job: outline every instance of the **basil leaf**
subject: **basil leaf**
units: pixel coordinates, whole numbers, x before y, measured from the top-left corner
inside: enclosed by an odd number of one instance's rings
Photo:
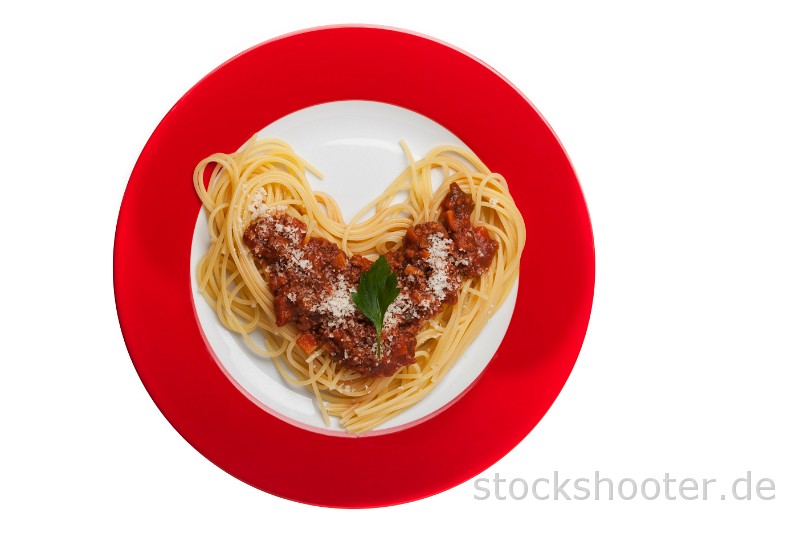
[[[377,358],[381,359],[381,335],[384,317],[388,308],[400,293],[396,274],[391,271],[390,265],[385,256],[381,255],[370,267],[367,272],[362,273],[356,292],[350,294],[356,306],[375,326],[377,334]]]

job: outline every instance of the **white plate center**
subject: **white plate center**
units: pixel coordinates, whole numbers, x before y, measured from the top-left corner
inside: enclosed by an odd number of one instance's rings
[[[400,144],[401,139],[407,144],[416,160],[438,145],[447,144],[468,148],[461,140],[439,124],[415,112],[387,104],[365,101],[341,101],[310,107],[286,116],[263,129],[258,137],[276,137],[289,143],[295,152],[324,174],[324,181],[308,175],[311,188],[329,193],[339,203],[345,220],[349,220],[365,205],[381,193],[408,165]],[[240,337],[223,327],[214,311],[197,290],[196,267],[209,245],[205,213],[201,209],[193,236],[190,265],[195,309],[204,334],[221,367],[238,387],[262,408],[283,419],[311,430],[347,435],[334,418],[331,427],[326,427],[312,395],[302,388],[291,386],[282,379],[272,361],[262,358],[250,351]],[[427,397],[380,427],[377,431],[395,428],[427,418],[453,401],[468,388],[493,357],[508,327],[516,298],[516,285],[506,301],[494,314],[474,341]]]

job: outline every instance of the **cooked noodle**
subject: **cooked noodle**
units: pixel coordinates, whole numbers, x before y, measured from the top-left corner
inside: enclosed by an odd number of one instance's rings
[[[349,223],[344,221],[336,201],[325,193],[312,190],[305,177],[307,170],[321,178],[321,174],[297,155],[286,142],[275,139],[253,139],[234,154],[215,154],[198,163],[193,182],[207,213],[211,246],[198,265],[197,276],[201,292],[226,328],[241,334],[253,351],[261,357],[272,358],[285,381],[308,388],[316,398],[327,425],[333,415],[348,432],[359,433],[376,427],[422,399],[473,341],[495,309],[503,303],[518,276],[520,257],[525,240],[525,226],[502,175],[491,172],[472,152],[453,146],[438,146],[417,162],[402,144],[410,165],[383,193],[364,207]],[[424,325],[417,336],[416,363],[401,369],[392,377],[365,377],[330,359],[323,347],[308,355],[295,342],[300,333],[293,324],[276,327],[272,295],[242,236],[246,227],[258,214],[258,205],[285,206],[288,214],[306,222],[309,237],[318,236],[336,243],[348,254],[361,254],[373,260],[400,244],[409,226],[438,219],[440,203],[454,180],[476,203],[471,219],[472,226],[485,226],[500,245],[489,269],[482,276],[464,279],[456,302]],[[432,191],[432,175],[443,172],[444,184]],[[209,187],[204,183],[210,169]]]

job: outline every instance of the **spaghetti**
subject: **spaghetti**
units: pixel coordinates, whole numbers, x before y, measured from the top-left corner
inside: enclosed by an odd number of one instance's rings
[[[198,163],[194,176],[194,185],[207,213],[211,245],[197,267],[198,287],[225,327],[240,334],[256,354],[272,359],[286,382],[308,388],[315,397],[327,425],[333,415],[348,432],[359,433],[372,429],[421,400],[448,370],[478,334],[496,307],[503,303],[518,276],[520,257],[525,240],[525,226],[502,175],[490,172],[471,152],[454,146],[437,146],[418,162],[413,160],[407,147],[402,144],[410,166],[375,199],[368,204],[349,222],[344,221],[336,201],[325,193],[312,190],[306,178],[306,170],[320,178],[322,174],[294,153],[289,145],[277,139],[252,139],[234,154],[215,154]],[[302,334],[293,323],[277,327],[273,295],[265,281],[263,266],[242,239],[248,224],[276,209],[305,223],[308,235],[334,242],[348,255],[360,254],[372,260],[399,247],[409,227],[438,219],[439,207],[453,182],[466,192],[475,204],[469,223],[484,228],[499,245],[490,266],[481,276],[465,279],[458,291],[457,301],[426,322],[417,333],[413,362],[390,376],[369,376],[350,369],[330,357],[323,344],[309,355],[297,343]],[[432,184],[437,174],[445,180],[435,191]]]

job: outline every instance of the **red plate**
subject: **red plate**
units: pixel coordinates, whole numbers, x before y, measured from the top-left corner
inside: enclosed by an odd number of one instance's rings
[[[423,36],[389,28],[342,26],[312,29],[263,43],[228,61],[199,82],[170,110],[149,139],[132,173],[120,210],[114,250],[114,281],[118,313],[125,341],[136,369],[153,400],[177,431],[204,456],[233,476],[264,491],[296,501],[334,507],[370,507],[403,503],[438,493],[479,474],[511,450],[534,428],[560,392],[577,358],[589,320],[594,286],[594,252],[590,220],[576,176],[560,143],[537,111],[515,87],[485,64],[455,48]],[[428,420],[398,431],[357,438],[344,438],[308,431],[273,416],[245,396],[221,370],[204,339],[194,311],[189,266],[192,235],[200,207],[191,182],[195,164],[210,153],[234,151],[254,133],[283,116],[312,105],[350,99],[371,100],[405,107],[440,123],[464,141],[492,169],[504,175],[527,224],[528,240],[522,259],[517,306],[498,353],[475,382],[459,399]]]

